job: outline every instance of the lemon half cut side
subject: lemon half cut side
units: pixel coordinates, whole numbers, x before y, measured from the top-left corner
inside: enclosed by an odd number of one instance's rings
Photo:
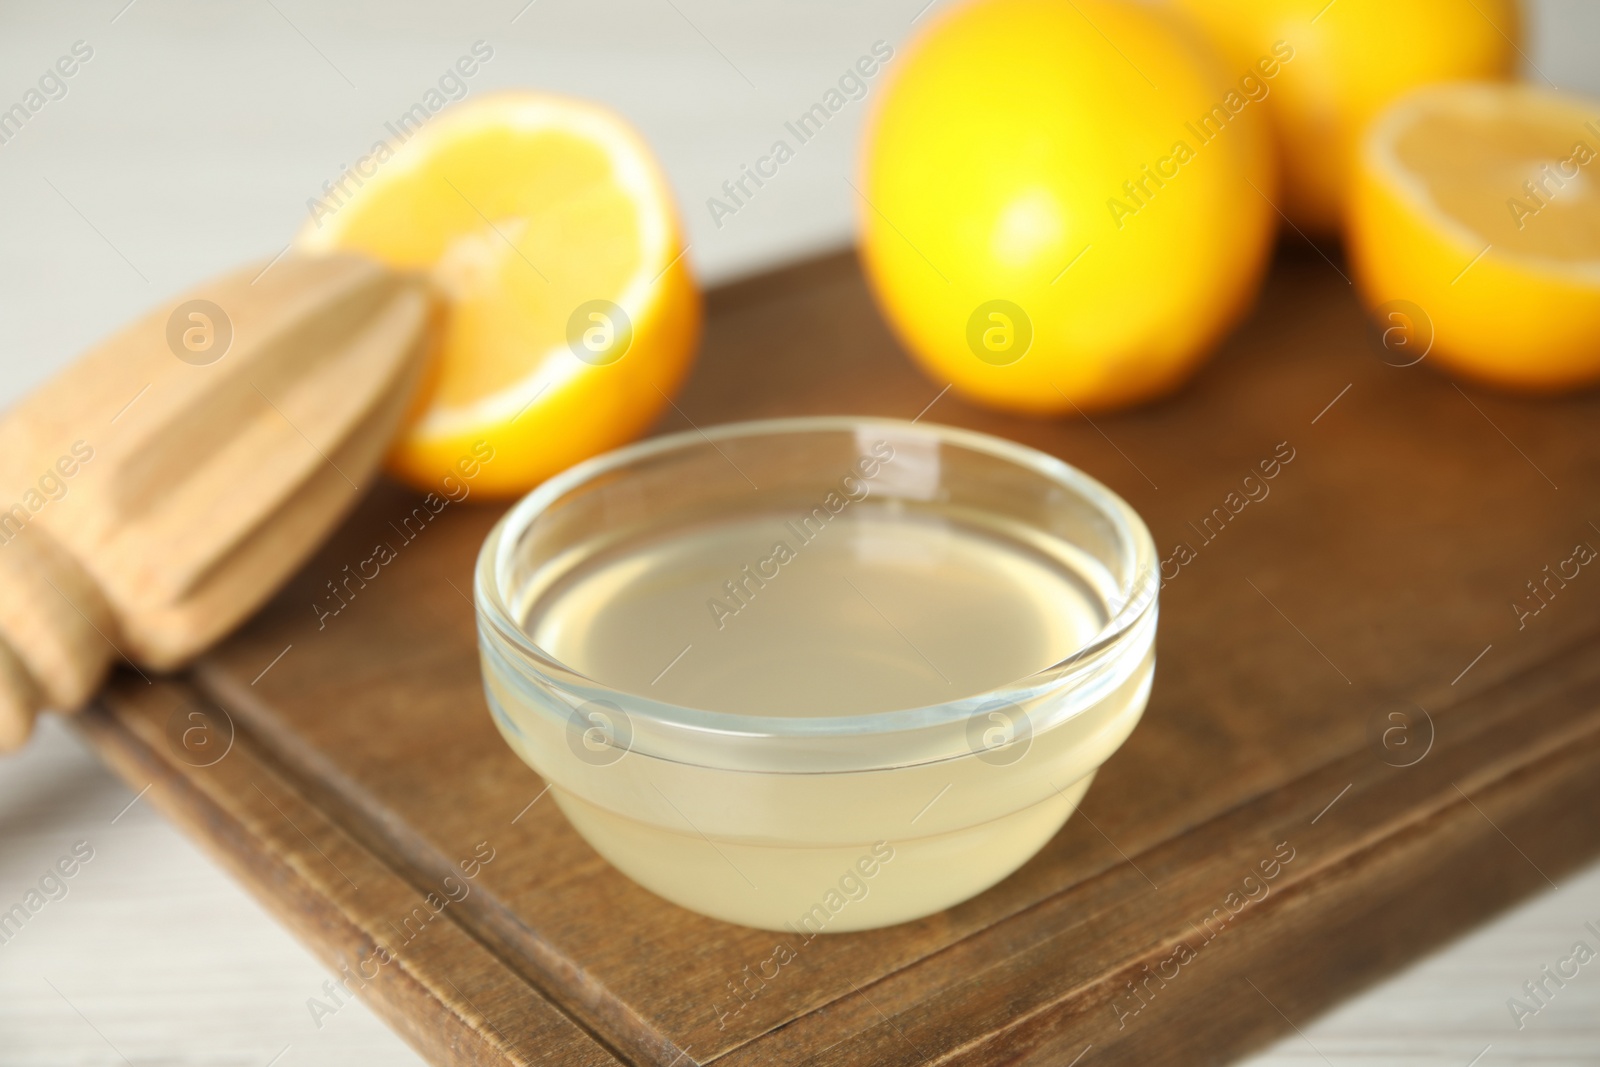
[[[1600,382],[1600,102],[1529,86],[1498,83],[1451,83],[1418,90],[1380,115],[1364,142],[1349,224],[1350,254],[1365,301],[1376,308],[1401,299],[1413,303],[1428,318],[1434,338],[1429,361],[1479,383],[1522,392],[1552,392]]]
[[[389,459],[392,471],[418,488],[433,489],[467,462],[475,471],[473,489],[497,496],[513,496],[584,458],[628,441],[650,426],[687,373],[700,324],[700,299],[685,257],[672,195],[646,144],[624,121],[600,106],[547,94],[519,91],[486,96],[434,116],[386,154],[376,145],[322,202],[296,241],[305,252],[352,250],[429,276],[447,305],[429,383]]]

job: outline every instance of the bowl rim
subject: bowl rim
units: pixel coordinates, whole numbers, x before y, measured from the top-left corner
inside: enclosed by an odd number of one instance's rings
[[[1153,641],[1160,579],[1152,534],[1135,510],[1107,486],[1072,465],[1043,451],[989,434],[941,424],[891,418],[835,415],[760,419],[700,427],[638,441],[587,459],[546,480],[514,504],[494,525],[480,549],[474,571],[474,599],[482,642],[491,636],[518,653],[519,666],[533,671],[545,685],[624,712],[631,718],[713,737],[818,739],[889,734],[964,723],[976,712],[1005,705],[1023,706],[1045,693],[1069,685],[1127,644],[1129,636],[1148,632],[1148,640],[1137,642],[1137,664]],[[973,694],[925,706],[833,716],[774,716],[712,711],[659,700],[588,677],[537,645],[511,614],[504,597],[518,540],[550,506],[578,487],[638,462],[687,448],[743,438],[819,433],[859,434],[864,428],[884,431],[892,442],[914,438],[985,454],[1029,470],[1083,498],[1111,523],[1128,563],[1129,579],[1118,583],[1120,603],[1094,637],[1065,658],[1020,679]]]

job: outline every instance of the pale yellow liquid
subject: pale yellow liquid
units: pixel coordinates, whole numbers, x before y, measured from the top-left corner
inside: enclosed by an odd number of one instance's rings
[[[814,519],[803,542],[789,514],[696,527],[643,543],[628,544],[589,561],[533,606],[527,628],[536,643],[573,668],[611,686],[688,707],[742,714],[796,716],[860,714],[938,704],[1014,682],[1056,662],[1084,644],[1106,621],[1100,598],[1066,563],[1017,542],[932,516],[895,515],[862,502],[822,526]],[[790,562],[756,570],[781,541],[794,553]],[[711,604],[720,602],[730,613],[719,618]],[[737,597],[723,583],[735,580]]]
[[[999,523],[869,501],[852,502],[830,520],[800,528],[793,513],[705,522],[568,555],[577,562],[532,592],[524,627],[538,645],[575,670],[619,690],[703,711],[765,716],[840,716],[933,706],[1016,682],[1073,654],[1106,624],[1107,579],[1070,546]],[[1021,759],[997,762],[972,755],[901,766],[847,773],[768,773],[708,768],[633,752],[606,766],[592,766],[571,757],[570,740],[540,717],[516,714],[516,697],[488,671],[490,689],[517,724],[505,734],[522,755],[553,782],[553,795],[576,828],[611,862],[646,887],[688,908],[733,921],[807,935],[885,925],[936,911],[982,891],[1031,857],[1069,816],[1099,765],[1132,730],[1147,697],[1151,662],[1149,655],[1121,688],[1083,713],[1034,737]]]

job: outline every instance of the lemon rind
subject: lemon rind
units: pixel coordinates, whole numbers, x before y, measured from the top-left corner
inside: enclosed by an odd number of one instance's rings
[[[647,145],[626,123],[605,108],[573,98],[495,92],[423,128],[398,150],[392,162],[363,185],[380,189],[413,175],[435,151],[486,129],[510,127],[521,132],[567,131],[599,145],[612,165],[612,178],[635,206],[639,223],[640,267],[613,299],[631,319],[635,329],[653,313],[657,282],[675,262],[676,228],[670,191]],[[556,345],[535,358],[531,372],[502,389],[464,405],[430,409],[407,435],[420,442],[448,439],[511,421],[535,403],[551,402],[564,388],[596,367],[580,361],[563,345]],[[297,247],[310,253],[333,251],[347,226],[336,213],[325,228],[313,228],[308,221],[294,241]]]

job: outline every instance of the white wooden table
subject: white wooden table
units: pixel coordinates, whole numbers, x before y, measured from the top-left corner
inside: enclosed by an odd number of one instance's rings
[[[639,125],[662,158],[681,198],[697,272],[709,283],[849,240],[853,195],[846,184],[862,109],[853,103],[735,215],[716,225],[704,203],[877,39],[899,45],[924,1],[736,4],[730,0],[495,0],[317,5],[305,0],[254,0],[236,4],[127,0],[22,5],[0,7],[0,109],[8,108],[80,40],[93,53],[18,133],[0,144],[0,404],[8,403],[90,343],[162,298],[252,256],[272,257],[306,216],[306,203],[479,40],[494,49],[468,90],[529,84],[607,101]],[[357,1001],[317,1027],[305,1003],[330,976],[213,864],[107,773],[60,722],[48,721],[25,753],[0,761],[0,911],[21,900],[74,845],[93,854],[19,933],[0,945],[0,1067],[112,1064],[304,1065],[421,1062]],[[1584,922],[1600,924],[1600,864],[1320,1019],[1312,1020],[1252,1064],[1600,1064],[1600,961],[1589,964],[1518,1030],[1506,1002],[1581,939],[1600,949]],[[1529,64],[1561,85],[1600,94],[1600,5],[1590,0],[1542,0],[1531,5]]]

